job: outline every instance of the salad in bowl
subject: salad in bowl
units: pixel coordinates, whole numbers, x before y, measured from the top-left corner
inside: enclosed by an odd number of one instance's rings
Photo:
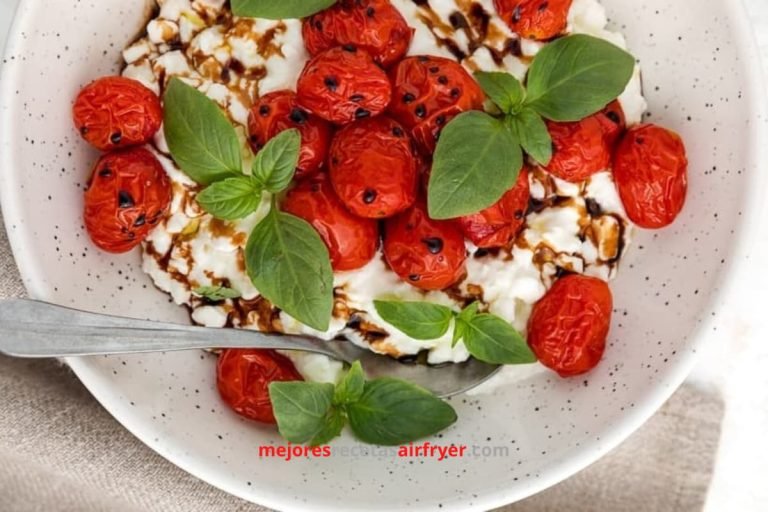
[[[144,272],[200,325],[339,339],[409,364],[457,364],[472,358],[519,372],[521,365],[542,365],[564,380],[590,373],[603,359],[614,309],[610,285],[637,229],[668,228],[682,212],[688,190],[686,148],[679,135],[662,126],[646,122],[640,69],[620,33],[608,31],[605,11],[596,0],[499,0],[482,2],[385,0],[275,2],[254,0],[164,0],[140,37],[125,48],[122,75],[97,77],[73,99],[74,128],[101,153],[84,193],[84,225],[94,245],[112,254],[141,249]],[[348,424],[357,438],[371,444],[400,445],[440,432],[458,419],[452,406],[419,386],[389,378],[367,380],[359,363],[348,368],[322,355],[264,350],[218,350],[217,385],[222,400],[240,415],[260,423],[274,423],[286,441],[315,445],[329,443]]]

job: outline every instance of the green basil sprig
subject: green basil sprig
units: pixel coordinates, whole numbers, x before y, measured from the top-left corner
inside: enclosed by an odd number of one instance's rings
[[[307,17],[331,6],[337,1],[335,0],[231,0],[232,12],[237,16],[271,19],[275,20]]]
[[[361,365],[356,361],[338,385],[307,382],[272,382],[269,387],[270,398],[280,434],[290,442],[314,445],[325,444],[339,435],[347,422],[357,438],[366,443],[382,445],[398,445],[414,441],[438,433],[457,421],[457,414],[450,405],[424,389],[404,381],[390,378],[383,378],[366,381]]]
[[[286,189],[293,178],[298,162],[301,144],[301,133],[295,129],[286,130],[271,139],[255,157],[250,177],[243,174],[240,144],[233,126],[216,103],[194,88],[177,78],[173,78],[164,96],[165,110],[165,132],[172,158],[193,180],[207,187],[197,195],[197,202],[208,212],[219,219],[234,220],[248,216],[260,207],[264,191],[276,194]],[[333,274],[328,250],[316,230],[303,219],[278,211],[273,197],[271,210],[250,234],[245,251],[246,271],[261,295],[293,317],[312,328],[324,331],[329,327],[333,298]],[[211,290],[201,290],[204,297]]]
[[[636,61],[629,53],[606,41],[587,35],[578,34],[564,37],[545,46],[534,58],[527,77],[527,88],[510,74],[497,72],[479,72],[474,75],[489,99],[498,106],[502,116],[495,117],[484,112],[471,112],[457,116],[443,129],[435,152],[428,190],[429,215],[436,219],[449,219],[475,213],[495,204],[516,181],[522,166],[521,148],[541,165],[547,165],[552,157],[552,142],[544,119],[562,122],[580,120],[599,111],[623,92],[632,77]]]
[[[241,297],[241,293],[234,289],[222,286],[202,286],[204,287],[199,287],[193,290],[194,294],[215,302],[230,299],[235,299]]]
[[[195,88],[174,77],[170,82],[164,94],[164,134],[172,156],[181,169],[196,182],[205,185],[224,179],[242,174],[240,145],[234,128],[217,104]]]
[[[533,363],[537,360],[523,336],[507,322],[498,316],[486,313],[478,313],[479,303],[474,303],[458,313],[445,306],[422,302],[377,301],[374,304],[378,313],[384,320],[411,337],[420,340],[432,340],[442,337],[454,322],[453,346],[462,339],[470,354],[478,360],[492,364],[512,365]]]

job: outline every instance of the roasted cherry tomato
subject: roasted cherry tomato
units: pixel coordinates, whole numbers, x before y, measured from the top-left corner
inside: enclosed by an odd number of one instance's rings
[[[378,115],[383,112],[390,103],[391,95],[391,86],[387,75],[373,60],[367,52],[352,45],[346,45],[328,50],[317,55],[308,62],[299,78],[297,86],[299,105],[322,118],[337,124],[347,124],[353,121]]]
[[[273,350],[254,350],[230,349],[223,351],[219,357],[217,367],[217,385],[219,393],[225,403],[241,416],[264,423],[276,423],[269,394],[269,384],[276,381],[300,381],[304,379],[289,359]]]
[[[434,152],[438,136],[444,125],[460,113],[471,110],[482,110],[485,97],[483,91],[469,73],[457,62],[445,58],[430,56],[418,56],[404,59],[392,72],[393,94],[390,110],[391,115],[405,126],[423,151],[429,154]]]
[[[676,133],[652,124],[646,124],[633,127],[627,132],[619,144],[614,156],[614,177],[624,206],[630,219],[640,227],[654,229],[666,227],[676,219],[685,204],[688,183],[687,178],[687,169],[688,163],[684,143]]]
[[[614,100],[599,113],[597,114],[597,118],[600,122],[607,145],[612,150],[626,129],[626,118],[622,107],[618,100]]]
[[[495,7],[499,15],[512,30],[523,38],[544,41],[557,37],[565,31],[567,24],[567,18],[573,0],[494,0]]]
[[[579,275],[568,275],[556,281],[552,288],[534,307],[528,323],[528,343],[541,363],[565,377],[580,375],[593,369],[599,362],[603,355],[610,326],[613,306],[612,294],[607,284],[600,279]]]
[[[429,218],[424,204],[420,201],[411,209],[387,221],[385,225],[384,244],[384,255],[390,267],[400,278],[414,286],[424,290],[442,290],[458,283],[466,274],[465,265],[467,254],[463,236],[454,223],[447,221],[437,221]]]
[[[171,186],[166,173],[154,155],[144,148],[129,148],[104,155],[95,166],[88,188],[85,193],[85,209],[84,216],[86,229],[95,245],[108,252],[119,253],[127,252],[144,240],[151,230],[163,219],[169,208],[171,197]]]
[[[340,271],[355,270],[364,266],[375,256],[379,241],[379,233],[378,224],[375,220],[362,218],[354,215],[347,210],[336,194],[327,175],[324,173],[303,181],[289,192],[282,204],[283,210],[307,221],[317,230],[329,250],[333,270]]]
[[[400,13],[388,0],[341,0],[334,6],[310,17],[303,22],[303,36],[305,44],[310,54],[315,55],[330,48],[347,44],[353,44],[369,52],[376,62],[383,66],[387,67],[401,59],[407,52],[414,32]]]
[[[349,210],[362,217],[375,218],[390,217],[407,209],[415,202],[418,184],[418,164],[412,149],[412,142],[402,126],[389,117],[381,116],[348,125],[336,134],[331,145],[329,163],[331,181],[339,197]]]
[[[138,81],[118,76],[102,78],[93,82],[81,90],[73,106],[73,116],[75,125],[85,140],[98,149],[104,151],[146,143],[159,129],[162,123],[163,115],[160,101],[157,95]]]
[[[457,221],[466,238],[472,241],[478,248],[493,248],[505,246],[514,239],[525,222],[525,216],[530,197],[530,187],[527,167],[523,167],[514,187],[506,192],[502,198],[494,205],[476,214],[462,217]]]
[[[553,141],[553,155],[550,163],[546,166],[546,170],[558,178],[575,183],[583,181],[598,172],[609,169],[611,160],[611,149],[608,144],[602,123],[599,118],[603,115],[599,113],[577,122],[561,123],[548,121],[547,125]]]
[[[302,140],[298,166],[296,172],[296,178],[300,179],[318,172],[324,164],[327,154],[327,150],[331,137],[331,127],[326,121],[309,113],[297,105],[295,92],[290,91],[277,91],[261,97],[252,108],[249,115],[248,126],[251,145],[256,153],[272,138],[284,130],[295,128],[300,131]]]

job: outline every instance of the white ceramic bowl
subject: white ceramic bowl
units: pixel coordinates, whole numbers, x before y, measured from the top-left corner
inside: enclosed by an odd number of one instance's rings
[[[750,28],[739,0],[646,0],[639,2],[604,0],[613,20],[627,35],[632,51],[641,59],[652,119],[681,132],[689,147],[691,182],[689,202],[677,225],[665,231],[639,233],[614,287],[617,311],[605,362],[588,377],[565,381],[545,372],[525,377],[490,396],[454,398],[460,419],[438,442],[477,446],[476,454],[447,461],[401,459],[375,449],[365,449],[347,437],[335,443],[332,458],[284,461],[258,458],[258,445],[282,442],[272,430],[239,419],[218,400],[214,385],[214,358],[198,353],[82,359],[68,361],[92,393],[122,424],[159,453],[200,478],[241,497],[275,508],[313,510],[481,510],[515,501],[550,486],[591,463],[622,441],[660,406],[686,376],[697,348],[711,335],[717,305],[728,299],[728,279],[738,255],[746,252],[766,164],[759,145],[765,144],[763,91]],[[114,258],[91,247],[80,223],[82,192],[95,156],[70,126],[70,104],[79,87],[96,77],[118,71],[120,50],[141,28],[146,1],[23,0],[4,59],[0,138],[3,212],[24,282],[32,296],[86,309],[140,317],[186,321],[187,314],[154,289],[139,267],[138,253]]]

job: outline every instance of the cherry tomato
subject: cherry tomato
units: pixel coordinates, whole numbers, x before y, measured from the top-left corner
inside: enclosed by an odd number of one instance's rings
[[[676,219],[685,204],[688,184],[687,175],[688,162],[684,143],[676,133],[652,124],[646,124],[633,127],[627,132],[619,144],[614,157],[614,177],[623,203],[629,217],[634,223],[643,228],[656,229],[668,226]]]
[[[248,126],[251,145],[256,153],[272,138],[284,130],[295,128],[300,131],[302,140],[299,162],[296,172],[296,178],[300,179],[314,174],[320,170],[324,163],[327,155],[327,150],[331,137],[331,127],[325,120],[310,114],[298,106],[296,102],[296,95],[291,91],[277,91],[261,97],[254,105],[249,113]]]
[[[452,119],[460,113],[471,110],[482,110],[485,96],[478,84],[468,72],[457,62],[445,58],[430,56],[418,56],[404,59],[392,72],[393,96],[390,111],[391,115],[407,128],[421,149],[428,154],[433,154],[440,131]]]
[[[85,140],[98,149],[104,151],[147,143],[159,129],[162,123],[163,115],[160,101],[157,95],[138,81],[118,76],[98,79],[82,89],[77,97],[73,107],[74,124]]]
[[[217,387],[222,400],[237,413],[247,418],[265,423],[276,423],[269,395],[269,384],[276,381],[300,381],[304,379],[288,358],[273,350],[256,350],[231,349],[222,351],[217,364]]]
[[[382,66],[387,67],[398,61],[406,54],[414,32],[400,13],[388,0],[342,0],[334,6],[306,19],[303,24],[303,36],[305,44],[310,54],[315,55],[330,48],[347,44],[353,44],[369,52],[373,59]]]
[[[602,114],[597,114],[577,122],[561,123],[548,121],[547,125],[553,141],[553,156],[546,169],[550,174],[567,181],[577,183],[585,180],[594,174],[609,168],[611,161],[611,149],[608,144],[602,123],[599,118]]]
[[[525,216],[530,197],[530,187],[527,167],[523,167],[516,183],[496,204],[476,214],[462,217],[457,221],[466,238],[472,241],[478,248],[493,248],[505,246],[514,239],[525,222]]]
[[[560,35],[566,30],[568,14],[573,0],[494,0],[495,7],[499,15],[512,30],[523,38],[541,41],[547,41]]]
[[[86,229],[95,245],[108,252],[121,253],[129,251],[140,243],[167,213],[171,199],[171,186],[166,173],[156,157],[146,149],[138,147],[113,152],[105,155],[97,162],[85,194],[85,209],[84,216]]]
[[[614,100],[599,113],[597,114],[597,118],[601,125],[607,146],[612,150],[626,129],[626,118],[622,107],[618,100]]]
[[[308,62],[299,78],[297,86],[299,105],[322,118],[337,124],[347,124],[353,121],[378,115],[385,110],[391,100],[391,86],[387,75],[373,60],[367,52],[352,45],[347,45],[328,50],[317,55]]]
[[[323,173],[315,177],[304,181],[289,191],[281,206],[283,210],[307,221],[317,230],[329,250],[333,269],[337,271],[347,271],[359,269],[368,263],[375,256],[379,242],[378,224],[375,220],[362,218],[354,215],[347,210],[334,191],[327,174]]]
[[[607,284],[600,279],[579,275],[568,275],[558,280],[544,297],[534,306],[528,325],[528,343],[541,363],[565,377],[580,375],[593,369],[599,362],[603,355],[610,326],[613,306],[612,294]]]
[[[339,197],[349,210],[362,217],[373,218],[383,218],[390,217],[407,209],[415,202],[418,184],[418,165],[412,149],[412,142],[401,125],[389,117],[381,116],[350,124],[336,134],[331,145],[329,166],[331,181]]]
[[[384,246],[384,255],[390,267],[403,280],[418,288],[425,290],[442,290],[458,283],[466,273],[465,265],[467,254],[463,236],[454,223],[447,221],[437,221],[429,218],[424,204],[420,201],[411,209],[387,221],[385,225]]]

